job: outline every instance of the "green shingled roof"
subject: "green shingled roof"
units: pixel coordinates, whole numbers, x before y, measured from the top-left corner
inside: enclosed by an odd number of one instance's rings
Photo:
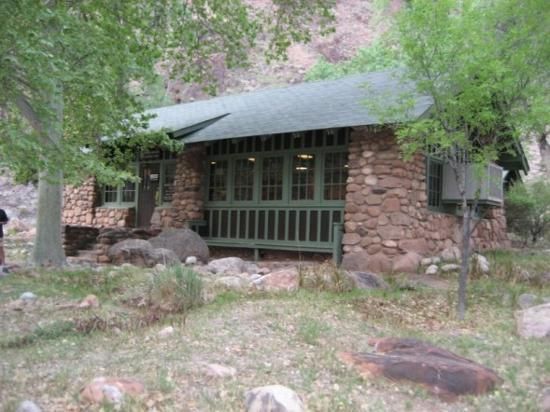
[[[397,100],[403,93],[411,90],[411,84],[406,84],[399,80],[395,72],[377,72],[346,77],[342,79],[311,82],[280,88],[267,89],[235,95],[218,97],[207,100],[170,106],[149,110],[148,113],[156,115],[149,123],[149,130],[165,130],[177,137],[182,137],[187,143],[308,130],[380,124],[380,119],[368,109],[364,102],[370,98],[386,101]],[[431,105],[431,99],[426,96],[417,96],[413,107],[408,114],[410,119],[417,118],[426,112]]]

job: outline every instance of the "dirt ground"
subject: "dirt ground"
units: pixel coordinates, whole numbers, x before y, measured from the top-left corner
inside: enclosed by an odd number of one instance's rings
[[[118,319],[133,316],[121,297],[148,272],[136,269],[115,272],[108,268],[100,272],[50,273],[31,272],[11,275],[0,280],[0,410],[13,411],[21,400],[32,399],[46,411],[102,410],[100,406],[85,405],[78,397],[81,387],[97,376],[136,377],[145,383],[146,394],[125,404],[123,410],[176,411],[243,411],[245,391],[258,386],[280,384],[291,387],[304,398],[310,411],[491,411],[536,411],[542,387],[550,385],[550,346],[547,341],[522,340],[515,333],[514,309],[517,295],[527,291],[549,296],[549,287],[482,279],[474,280],[470,285],[468,319],[463,323],[454,318],[454,279],[440,279],[436,284],[449,286],[434,288],[402,277],[388,278],[391,287],[385,290],[338,293],[302,290],[294,293],[278,295],[253,292],[222,292],[210,303],[192,311],[185,317],[173,315],[151,325],[142,325],[125,329],[124,324],[83,332],[63,329],[68,320],[116,315]],[[414,337],[434,343],[492,368],[504,379],[503,384],[492,394],[475,398],[464,398],[454,403],[444,403],[417,386],[380,379],[364,379],[337,358],[338,351],[370,351],[367,339],[382,336]],[[67,304],[83,297],[94,292],[102,303],[102,308],[85,310],[67,309]],[[204,373],[205,364],[214,363],[236,368],[236,377],[213,378]],[[13,302],[23,291],[32,291],[39,296],[35,303],[17,309]],[[165,338],[158,337],[158,332],[167,325],[173,325],[176,332]]]

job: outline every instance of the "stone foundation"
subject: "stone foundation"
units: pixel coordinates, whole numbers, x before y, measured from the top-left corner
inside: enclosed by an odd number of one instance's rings
[[[459,244],[461,237],[459,217],[453,215],[433,212],[427,208],[425,159],[423,155],[417,155],[407,162],[401,157],[399,147],[391,131],[387,129],[376,131],[366,126],[352,130],[349,152],[349,169],[346,200],[343,244],[344,252],[344,265],[377,271],[390,271],[412,265],[405,264],[420,255],[431,256],[450,246]],[[480,222],[473,236],[474,249],[489,249],[507,246],[506,224],[503,209],[490,209],[485,219]]]
[[[99,234],[99,229],[94,227],[86,226],[70,226],[68,225],[64,227],[64,248],[67,256],[76,256],[79,250],[88,249],[95,245],[97,237]]]

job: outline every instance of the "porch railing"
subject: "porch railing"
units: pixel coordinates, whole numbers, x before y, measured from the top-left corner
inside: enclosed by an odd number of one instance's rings
[[[303,251],[339,253],[341,242],[341,230],[343,219],[343,207],[337,207],[259,207],[248,208],[216,207],[207,207],[205,211],[205,219],[198,231],[209,245],[243,247],[258,249],[273,249]],[[335,256],[335,260],[339,261],[339,256]]]

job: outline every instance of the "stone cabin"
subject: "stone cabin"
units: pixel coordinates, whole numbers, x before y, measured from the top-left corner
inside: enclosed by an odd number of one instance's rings
[[[79,187],[65,187],[63,222],[73,228],[137,227],[141,228],[192,227],[212,246],[251,248],[256,251],[268,249],[333,253],[338,261],[343,253],[344,266],[376,271],[409,270],[421,256],[431,256],[460,241],[459,221],[460,213],[446,166],[438,159],[419,153],[409,162],[404,161],[391,129],[383,125],[363,102],[376,95],[394,96],[405,86],[386,72],[351,76],[337,80],[312,82],[154,109],[149,130],[165,130],[172,138],[184,140],[184,150],[178,154],[155,151],[139,154],[135,165],[140,184],[130,182],[120,187],[99,187],[92,177]],[[474,234],[475,249],[504,248],[508,241],[502,201],[503,181],[518,176],[520,170],[528,170],[520,146],[516,156],[504,155],[489,171],[497,180],[481,198],[480,222]],[[431,106],[430,98],[419,96],[410,115],[412,119],[424,115]]]

